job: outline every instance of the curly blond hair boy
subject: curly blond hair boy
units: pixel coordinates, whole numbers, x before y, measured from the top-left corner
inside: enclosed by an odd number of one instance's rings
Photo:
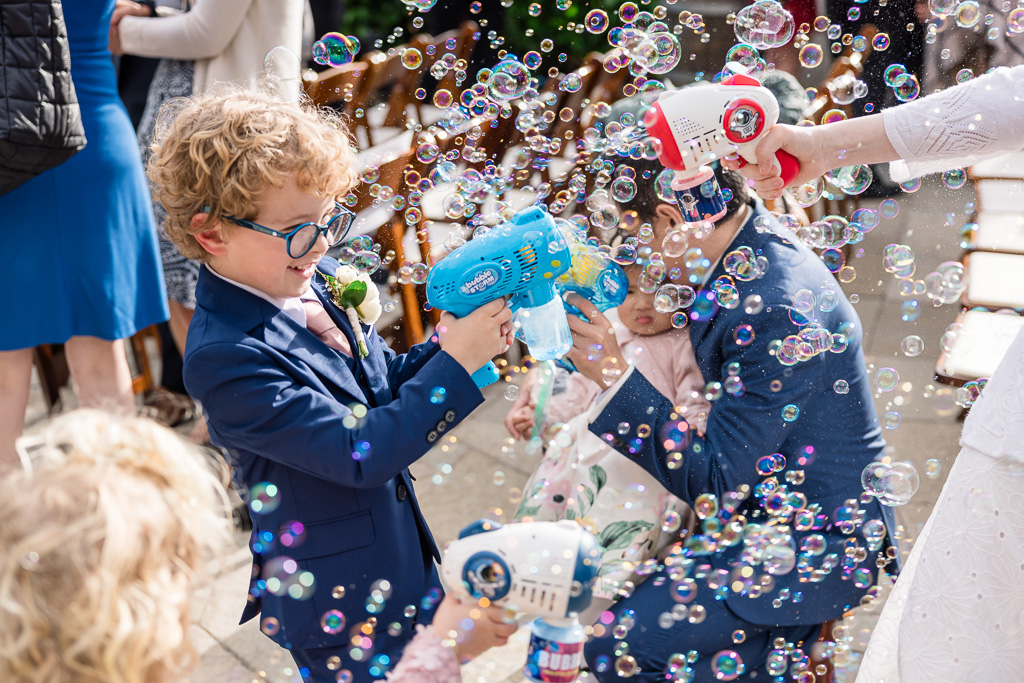
[[[21,439],[24,467],[0,480],[0,567],[0,680],[8,682],[59,683],[142,683],[179,679],[195,659],[187,639],[189,591],[206,575],[207,561],[218,556],[229,540],[230,512],[225,491],[205,458],[176,434],[148,420],[82,410],[57,418],[40,436]]]

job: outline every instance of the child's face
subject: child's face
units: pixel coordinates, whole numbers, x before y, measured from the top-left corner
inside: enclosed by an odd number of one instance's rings
[[[285,239],[262,233],[224,221],[221,228],[224,232],[223,252],[211,258],[210,265],[220,274],[237,282],[250,286],[276,298],[291,298],[299,296],[306,291],[315,272],[317,264],[330,245],[321,233],[312,248],[302,257],[294,259],[288,255]],[[259,197],[260,210],[253,222],[280,232],[286,233],[299,224],[312,221],[322,225],[324,215],[333,207],[334,197],[321,198],[300,187],[292,177],[282,188],[271,187]]]
[[[641,269],[637,267],[631,267],[626,269],[630,284],[627,295],[623,303],[618,308],[619,317],[624,326],[634,334],[641,336],[649,336],[663,333],[672,328],[671,315],[656,311],[654,307],[655,293],[643,293],[637,285],[637,278]]]

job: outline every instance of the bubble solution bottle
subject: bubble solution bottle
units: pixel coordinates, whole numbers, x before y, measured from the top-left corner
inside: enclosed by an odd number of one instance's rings
[[[583,657],[583,650],[586,637],[584,630],[576,617],[557,618],[550,617],[535,619],[530,626],[532,631],[524,674],[527,679],[539,683],[573,683],[578,677]]]
[[[542,292],[525,292],[520,295],[522,306],[515,312],[513,320],[520,328],[520,337],[527,345],[531,356],[538,360],[555,360],[564,356],[572,347],[572,338],[562,300],[550,288]],[[546,295],[551,295],[547,301],[538,301]]]

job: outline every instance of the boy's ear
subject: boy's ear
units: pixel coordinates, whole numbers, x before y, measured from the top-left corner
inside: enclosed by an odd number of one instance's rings
[[[685,221],[680,211],[676,205],[662,202],[656,206],[654,214],[654,226],[656,236],[657,234],[661,240],[669,230],[677,226],[682,226]]]
[[[190,224],[190,230],[203,249],[212,255],[219,256],[225,252],[227,240],[224,227],[221,221],[209,221],[209,213],[197,213],[192,218]]]

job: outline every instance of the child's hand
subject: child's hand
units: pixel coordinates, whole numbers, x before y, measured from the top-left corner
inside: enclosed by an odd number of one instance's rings
[[[535,407],[526,395],[525,400],[522,391],[519,397],[507,415],[505,421],[505,425],[514,440],[525,440],[530,438],[535,422]]]
[[[442,314],[437,330],[441,348],[450,355],[471,374],[479,369],[493,357],[506,351],[514,340],[511,312],[503,299],[498,299],[482,306],[463,318],[458,318],[446,312]]]
[[[464,603],[448,594],[438,607],[433,620],[434,631],[442,638],[449,638],[452,631],[457,632],[455,652],[461,662],[468,661],[492,647],[504,645],[519,626],[514,620],[510,622],[505,620],[503,607],[491,606],[482,609],[475,603]],[[466,630],[466,620],[470,620],[471,628]]]
[[[536,371],[530,371],[521,383],[518,396],[506,417],[504,424],[514,440],[529,439],[535,422],[534,416],[536,406],[532,399],[532,388],[536,378]]]
[[[604,388],[614,383],[627,367],[612,326],[608,320],[591,302],[576,294],[570,294],[566,301],[578,308],[591,322],[587,322],[575,315],[568,315],[570,329],[573,337],[573,347],[566,356],[576,367],[581,374]]]

